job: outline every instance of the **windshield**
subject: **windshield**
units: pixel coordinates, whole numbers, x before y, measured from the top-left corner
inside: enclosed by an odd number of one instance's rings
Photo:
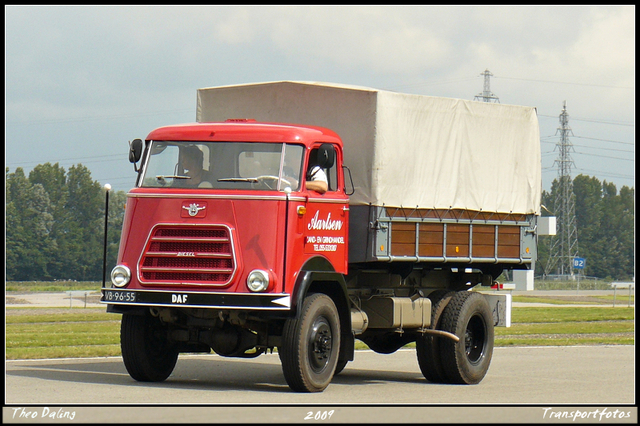
[[[142,187],[170,187],[257,190],[268,191],[272,190],[283,191],[288,187],[295,191],[299,189],[303,155],[303,146],[290,144],[230,142],[195,142],[173,141],[152,141],[140,185]]]

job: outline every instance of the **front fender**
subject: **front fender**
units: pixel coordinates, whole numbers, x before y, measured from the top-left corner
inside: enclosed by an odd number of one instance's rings
[[[342,274],[332,271],[301,271],[298,277],[292,296],[291,314],[298,319],[300,314],[299,306],[301,307],[307,295],[313,293],[320,293],[327,294],[334,302],[338,311],[340,319],[341,335],[342,342],[339,358],[340,363],[354,360],[355,340],[352,330],[351,313],[351,304],[348,295],[345,278]]]

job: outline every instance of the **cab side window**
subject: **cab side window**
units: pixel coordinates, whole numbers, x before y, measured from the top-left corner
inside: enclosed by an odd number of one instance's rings
[[[326,143],[317,148],[312,149],[310,153],[306,179],[307,179],[307,182],[319,179],[322,180],[326,179],[328,187],[328,191],[337,191],[337,170],[335,158],[335,150],[331,144]]]

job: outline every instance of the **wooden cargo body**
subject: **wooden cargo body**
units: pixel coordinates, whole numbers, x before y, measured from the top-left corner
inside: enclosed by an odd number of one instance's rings
[[[363,222],[363,216],[368,215],[367,228],[354,226],[350,235],[350,263],[369,262],[375,261],[380,262],[451,263],[459,265],[502,265],[512,267],[530,268],[535,258],[535,215],[483,212],[465,210],[419,209],[369,206],[365,207],[351,206],[352,223]]]

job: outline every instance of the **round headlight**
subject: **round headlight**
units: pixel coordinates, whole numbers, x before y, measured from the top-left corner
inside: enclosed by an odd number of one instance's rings
[[[130,281],[131,277],[131,271],[127,266],[123,265],[118,265],[113,268],[111,275],[111,281],[115,287],[123,287],[127,285]]]
[[[266,271],[258,270],[253,270],[248,276],[247,281],[247,285],[250,290],[254,292],[260,292],[264,291],[268,288],[269,284],[269,276]]]

